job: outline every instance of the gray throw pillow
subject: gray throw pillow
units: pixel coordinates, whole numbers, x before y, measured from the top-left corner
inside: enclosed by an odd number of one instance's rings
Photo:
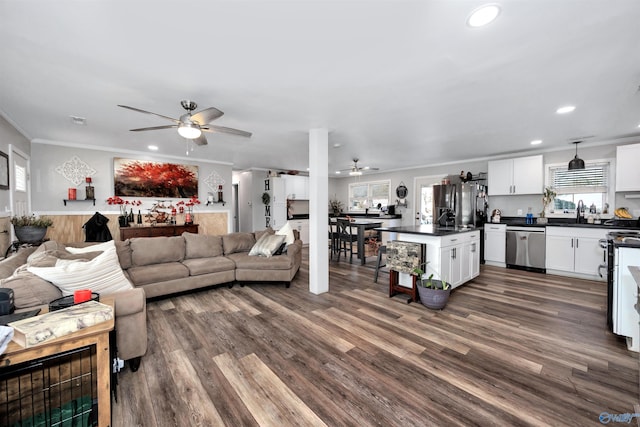
[[[264,234],[256,244],[252,248],[249,253],[250,256],[261,256],[269,258],[274,254],[282,244],[286,236],[273,234]]]

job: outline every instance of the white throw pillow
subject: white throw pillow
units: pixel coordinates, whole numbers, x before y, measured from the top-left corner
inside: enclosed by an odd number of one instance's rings
[[[261,256],[269,258],[276,252],[285,239],[285,235],[269,234],[263,234],[256,244],[253,246],[248,255],[251,256]]]
[[[282,235],[286,236],[284,242],[288,245],[289,245],[295,241],[295,239],[293,231],[291,226],[289,222],[287,222],[284,226],[277,230],[275,234],[278,235]]]
[[[112,242],[110,247],[101,254],[89,261],[81,260],[69,260],[59,259],[54,267],[27,267],[28,271],[52,283],[59,288],[64,296],[73,295],[75,290],[86,289],[105,295],[134,288],[125,276],[120,266],[115,246]],[[93,252],[100,245],[91,246]]]
[[[104,251],[112,247],[115,247],[115,242],[113,240],[85,247],[67,247],[64,249],[73,254],[78,254],[90,252],[100,251]]]

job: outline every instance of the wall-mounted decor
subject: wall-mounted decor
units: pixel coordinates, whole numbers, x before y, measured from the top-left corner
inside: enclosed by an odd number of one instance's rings
[[[0,152],[0,189],[9,190],[9,163],[8,156],[5,152]]]
[[[163,197],[186,198],[198,195],[198,166],[155,162],[118,158],[114,158],[114,192],[116,196],[127,197]]]
[[[76,186],[80,185],[81,183],[85,182],[86,177],[92,177],[97,171],[75,155],[71,159],[60,165],[55,168],[54,170]]]
[[[218,174],[217,171],[213,170],[207,177],[204,181],[211,190],[216,191],[218,190],[220,185],[224,185],[226,183],[223,177]]]

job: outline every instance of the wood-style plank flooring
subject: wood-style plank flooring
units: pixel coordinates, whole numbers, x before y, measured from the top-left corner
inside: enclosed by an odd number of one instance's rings
[[[623,340],[607,331],[605,319],[606,287],[604,283],[483,266],[479,278],[455,290],[445,310],[433,312],[418,304],[406,304],[406,296],[387,297],[388,275],[383,273],[377,284],[373,282],[372,258],[367,266],[343,262],[330,264],[330,292],[319,296],[308,293],[308,250],[304,250],[304,264],[290,288],[272,284],[214,288],[148,302],[149,349],[137,373],[126,369],[119,375],[118,402],[113,404],[113,427],[141,425],[146,426],[274,426],[579,425],[600,425],[600,413],[634,413],[639,395],[638,354],[628,351]]]

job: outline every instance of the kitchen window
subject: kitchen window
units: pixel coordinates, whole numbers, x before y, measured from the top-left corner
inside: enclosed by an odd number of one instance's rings
[[[349,211],[365,211],[365,209],[374,208],[379,204],[383,207],[388,206],[390,198],[390,180],[382,180],[384,181],[361,182],[349,184]]]
[[[585,161],[585,170],[568,170],[566,164],[547,165],[547,185],[553,188],[557,194],[552,209],[552,213],[565,213],[574,212],[579,201],[583,201],[587,214],[592,206],[599,213],[603,213],[604,208],[608,208],[609,200],[613,200],[611,180],[611,175],[613,168],[610,160],[598,160],[594,161]]]

